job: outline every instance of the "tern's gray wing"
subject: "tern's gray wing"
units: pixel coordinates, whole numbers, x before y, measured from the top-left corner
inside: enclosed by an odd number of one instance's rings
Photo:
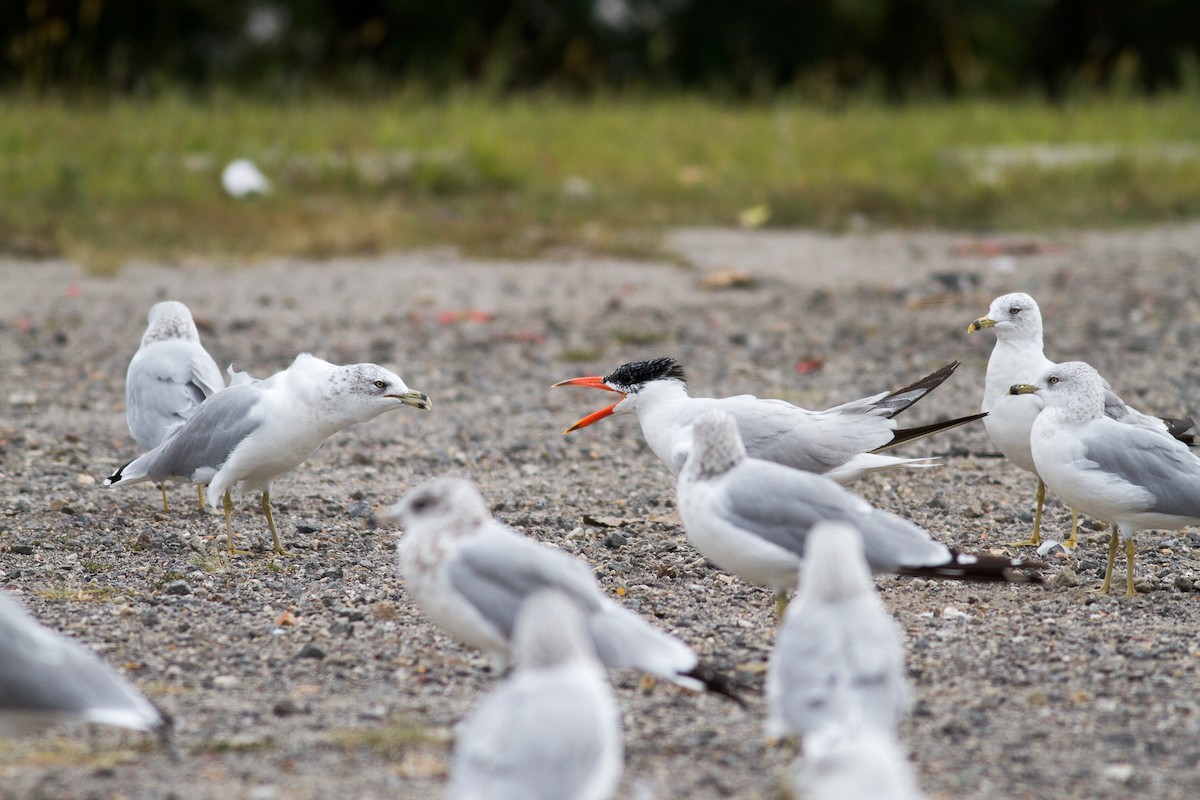
[[[454,752],[448,795],[449,800],[562,800],[591,796],[588,790],[597,779],[612,780],[599,774],[619,764],[619,756],[614,757],[606,720],[597,704],[574,683],[543,679],[541,672],[520,675],[490,696],[468,720]]]
[[[121,471],[121,478],[128,479],[146,477],[155,481],[178,478],[204,483],[222,466],[236,447],[262,425],[264,420],[258,406],[262,393],[257,383],[232,387],[217,393],[197,407],[185,423],[177,428],[159,447],[134,460]]]
[[[1182,443],[1163,433],[1157,433],[1141,427],[1116,424],[1104,418],[1089,426],[1081,441],[1083,457],[1101,471],[1119,480],[1146,489],[1154,499],[1143,511],[1187,517],[1200,517],[1200,460]]]
[[[862,532],[865,557],[873,571],[893,571],[902,566],[920,566],[944,562],[950,556],[945,547],[935,542],[919,527],[886,512],[876,509],[832,480],[756,459],[748,459],[718,480],[723,499],[720,511],[729,522],[797,555],[803,556],[805,540],[812,526],[823,520],[848,522]]]
[[[551,588],[560,590],[577,602],[587,615],[599,607],[602,597],[591,571],[580,562],[569,556],[517,536],[496,533],[482,535],[462,547],[447,566],[447,574],[454,589],[467,599],[507,640],[511,638],[514,623],[522,601],[537,590]]]
[[[0,593],[0,734],[6,730],[6,717],[64,716],[149,731],[158,721],[158,712],[130,684],[83,647],[44,628],[35,621],[14,601]]]

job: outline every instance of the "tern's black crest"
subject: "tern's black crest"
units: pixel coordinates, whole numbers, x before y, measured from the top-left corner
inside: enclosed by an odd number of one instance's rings
[[[675,379],[686,383],[685,372],[679,363],[672,357],[664,357],[649,360],[630,362],[620,366],[604,377],[604,382],[612,386],[634,391],[641,386],[654,380]]]

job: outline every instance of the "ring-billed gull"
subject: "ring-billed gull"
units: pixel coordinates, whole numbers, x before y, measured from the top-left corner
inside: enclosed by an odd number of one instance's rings
[[[1030,446],[1030,429],[1043,404],[1036,396],[1015,396],[1008,392],[1014,384],[1031,383],[1056,364],[1044,355],[1042,319],[1038,305],[1029,294],[1011,293],[996,298],[991,304],[987,316],[976,319],[968,328],[968,333],[989,328],[996,333],[996,342],[988,363],[981,409],[989,414],[983,421],[991,441],[1011,462],[1038,477],[1035,514],[1033,530],[1028,540],[1011,543],[1015,546],[1038,546],[1041,542],[1041,524],[1046,486],[1035,467]],[[1166,432],[1189,444],[1194,443],[1192,419],[1160,418],[1144,414],[1128,406],[1105,384],[1104,414],[1115,420]],[[1072,507],[1072,530],[1065,547],[1074,548],[1077,542],[1078,514]]]
[[[789,589],[794,588],[810,531],[820,521],[839,521],[854,526],[862,535],[866,560],[872,571],[968,580],[1028,582],[1040,579],[1013,569],[1041,565],[1000,557],[958,553],[931,539],[921,527],[876,508],[828,478],[748,456],[733,416],[721,411],[710,411],[695,421],[693,451],[677,481],[678,507],[687,535],[700,552],[723,568],[748,581],[775,589],[781,612]]]
[[[881,455],[879,451],[973,421],[984,415],[977,414],[909,429],[899,429],[895,417],[945,381],[959,365],[956,361],[902,389],[856,400],[822,411],[810,411],[782,400],[743,395],[719,399],[689,397],[684,370],[673,357],[625,363],[605,376],[588,376],[561,381],[553,386],[580,386],[618,393],[620,400],[581,419],[564,432],[568,434],[613,414],[635,413],[648,446],[676,476],[692,450],[691,424],[703,413],[718,409],[734,415],[749,453],[756,457],[829,477],[843,483],[870,472],[904,466],[933,466],[930,460]]]
[[[200,343],[198,330],[188,307],[179,301],[163,301],[152,306],[148,314],[148,323],[138,350],[130,361],[126,377],[126,418],[129,430],[137,444],[145,450],[151,450],[160,445],[171,429],[184,422],[202,401],[224,388],[225,382],[217,364]],[[164,510],[169,510],[165,485],[161,487]],[[203,491],[200,487],[200,503],[203,510]]]
[[[67,720],[80,720],[151,732],[163,723],[162,715],[131,684],[84,647],[40,625],[6,592],[0,590],[0,736],[34,730]]]
[[[805,755],[797,761],[794,772],[796,785],[809,800],[924,800],[925,796],[918,788],[911,768],[903,749],[894,737],[877,728],[867,726],[854,730],[834,730],[806,741]]]
[[[799,589],[784,618],[771,653],[765,687],[768,710],[767,733],[772,739],[791,733],[803,736],[830,727],[871,725],[892,733],[911,704],[911,690],[905,673],[903,633],[877,596],[863,552],[862,536],[852,526],[825,521],[812,528],[800,572]]]
[[[1036,468],[1048,487],[1073,506],[1113,526],[1102,594],[1111,591],[1113,568],[1122,530],[1125,534],[1127,565],[1127,597],[1134,596],[1135,532],[1141,529],[1177,529],[1200,524],[1200,460],[1186,445],[1165,432],[1148,427],[1121,423],[1105,415],[1105,383],[1095,369],[1082,362],[1068,362],[1053,366],[1033,384],[1013,385],[1012,394],[1036,394],[1045,404],[1032,425],[1031,448]]]
[[[450,800],[606,800],[615,794],[623,768],[621,717],[616,698],[595,652],[583,613],[571,598],[557,591],[540,591],[523,601],[514,625],[513,642],[514,674],[497,687],[463,724],[452,761],[447,796]]]
[[[262,492],[262,505],[277,554],[285,555],[273,522],[270,503],[271,481],[305,461],[326,439],[337,432],[406,405],[429,410],[432,403],[424,393],[409,389],[397,374],[374,364],[335,365],[305,353],[299,355],[287,369],[262,380],[231,386],[206,401],[159,446],[118,469],[104,481],[104,485],[176,478],[210,486],[209,503],[216,507],[218,497],[223,498],[229,555],[246,553],[233,549],[231,523],[232,513],[231,488]]]
[[[379,517],[384,520],[399,520],[405,530],[398,546],[400,572],[410,596],[427,615],[457,638],[490,654],[499,668],[509,660],[515,619],[522,601],[540,589],[555,589],[566,594],[582,608],[600,662],[611,668],[639,670],[694,689],[706,688],[729,695],[728,680],[701,663],[693,650],[681,640],[648,624],[643,618],[606,597],[593,572],[584,562],[530,539],[493,519],[479,491],[465,479],[442,477],[413,489]]]

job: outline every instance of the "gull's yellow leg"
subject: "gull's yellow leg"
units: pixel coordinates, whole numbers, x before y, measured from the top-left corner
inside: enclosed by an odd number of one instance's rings
[[[1078,543],[1077,538],[1078,525],[1079,515],[1077,510],[1073,507],[1071,508],[1072,520],[1072,527],[1070,536],[1067,542],[1062,545],[1066,548],[1072,550],[1076,548]]]
[[[205,499],[204,484],[196,484],[198,492],[199,502],[199,512],[204,515],[205,512]]]
[[[232,544],[232,532],[231,528],[232,508],[232,503],[229,489],[224,494],[223,502],[225,515],[227,539],[227,549],[230,557],[238,555],[250,555],[248,551],[235,550]]]
[[[167,492],[165,482],[158,484],[161,492],[164,512],[169,512],[169,506]]]
[[[1041,542],[1040,529],[1045,499],[1046,488],[1044,482],[1039,478],[1038,483],[1036,499],[1037,500],[1033,530],[1031,536],[1025,541],[1005,543],[1009,546],[1039,546]]]
[[[1134,597],[1136,594],[1134,585],[1135,546],[1133,532],[1126,536],[1125,546],[1127,561],[1127,588],[1126,597]]]
[[[776,613],[777,621],[783,618],[789,603],[788,594],[786,590],[778,590],[776,593]]]
[[[1115,558],[1119,543],[1119,529],[1114,524],[1110,540],[1108,558],[1105,576],[1101,589],[1099,590],[1101,594],[1109,594],[1111,590],[1112,577]]]
[[[270,532],[273,539],[274,552],[279,555],[286,556],[295,555],[283,549],[274,524],[269,498],[269,491],[264,491],[262,497],[262,508],[267,520]]]

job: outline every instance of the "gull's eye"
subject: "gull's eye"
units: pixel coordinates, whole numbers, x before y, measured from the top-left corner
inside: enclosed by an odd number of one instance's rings
[[[421,512],[428,509],[434,505],[434,501],[432,497],[422,495],[413,499],[411,506],[413,511]]]
[[[381,380],[376,380],[373,385],[379,389],[384,389],[387,385],[385,381]]]
[[[1010,316],[1015,316],[1019,314],[1022,308],[1014,306],[1009,309]]]
[[[1048,379],[1048,384],[1053,385],[1060,383],[1060,378],[1056,376],[1053,376]]]

